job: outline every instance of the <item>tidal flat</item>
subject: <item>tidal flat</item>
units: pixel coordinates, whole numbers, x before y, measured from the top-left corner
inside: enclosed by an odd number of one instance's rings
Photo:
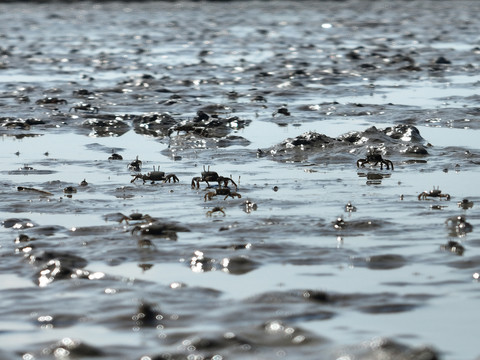
[[[480,42],[479,1],[452,1],[284,1],[207,1],[9,2],[0,4],[0,349],[1,359],[189,359],[315,359],[480,360],[477,342],[478,304],[480,297],[480,188],[480,118],[479,95]]]

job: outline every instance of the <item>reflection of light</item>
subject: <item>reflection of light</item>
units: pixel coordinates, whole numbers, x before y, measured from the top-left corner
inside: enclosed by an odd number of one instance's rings
[[[54,354],[55,358],[65,358],[69,356],[70,353],[71,352],[63,348],[57,348],[56,350],[55,348]]]
[[[174,289],[181,288],[182,286],[182,284],[178,282],[174,282],[170,284],[170,288]]]
[[[75,341],[70,338],[66,337],[68,338],[64,338],[61,340],[61,344],[67,347],[71,347],[75,345]]]
[[[104,273],[100,272],[94,272],[96,273],[89,274],[88,278],[89,280],[93,280],[102,279],[105,275]]]
[[[225,258],[221,261],[221,265],[225,268],[228,268],[229,262],[230,264],[230,260],[229,258]]]
[[[292,339],[292,343],[297,344],[299,344],[305,341],[306,337],[302,335],[298,335],[296,336]]]
[[[191,258],[190,266],[193,272],[204,272],[203,265],[202,261],[204,260],[204,256],[203,252],[197,250],[194,253],[195,256]]]
[[[322,28],[327,29],[331,28],[332,26],[332,24],[328,23],[323,23],[321,26]]]
[[[275,332],[283,330],[283,325],[275,320],[267,325],[267,331],[270,331]]]
[[[36,319],[40,322],[51,322],[53,319],[53,317],[49,315],[44,315],[46,316],[41,316]]]

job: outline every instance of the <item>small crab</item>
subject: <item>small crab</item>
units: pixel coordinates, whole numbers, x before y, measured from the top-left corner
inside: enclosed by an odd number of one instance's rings
[[[212,216],[213,213],[219,212],[223,213],[223,216],[227,216],[226,215],[224,211],[224,208],[220,207],[214,207],[212,210],[208,211],[207,211],[206,215],[208,216]]]
[[[45,98],[37,100],[35,103],[38,105],[55,104],[66,104],[68,103],[67,100],[58,98],[56,97],[45,97]]]
[[[18,169],[20,171],[31,171],[35,170],[35,169],[27,164],[23,164],[25,165],[23,167]]]
[[[142,237],[146,236],[159,237],[167,238],[171,240],[177,240],[178,237],[176,231],[162,224],[149,223],[149,224],[138,225],[134,227],[131,231],[131,235],[136,235]],[[144,239],[147,240],[149,239]]]
[[[342,217],[338,217],[335,221],[332,222],[334,228],[338,230],[343,229],[346,225],[346,223]]]
[[[380,164],[381,170],[383,170],[383,166],[385,165],[387,170],[391,168],[393,171],[394,169],[393,163],[389,160],[385,159],[384,160],[380,152],[375,148],[370,148],[365,159],[361,159],[357,160],[357,167],[363,167],[367,163],[372,164],[372,166],[376,166],[379,162]]]
[[[267,100],[264,96],[260,95],[257,95],[253,97],[249,100],[252,102],[267,102]]]
[[[212,198],[218,195],[222,195],[221,196],[225,195],[224,200],[226,200],[229,196],[233,198],[237,197],[242,198],[240,194],[234,191],[231,191],[231,189],[227,187],[218,187],[213,191],[207,192],[204,197],[204,201],[206,202],[208,198],[208,200],[212,200]]]
[[[345,206],[345,212],[356,212],[357,208],[350,202],[348,202]]]
[[[436,189],[434,186],[433,190],[421,192],[418,196],[418,200],[425,200],[429,197],[433,197],[444,198],[449,201],[451,196],[448,194],[443,194],[441,190],[440,191],[438,186]]]
[[[226,94],[229,99],[234,100],[238,98],[240,96],[239,93],[233,90],[226,93]]]
[[[90,91],[86,89],[78,89],[73,91],[73,95],[80,96],[90,96],[94,95],[94,92]]]
[[[151,181],[151,184],[153,184],[157,181],[170,182],[173,180],[174,183],[179,181],[178,177],[174,174],[168,174],[166,175],[164,171],[159,171],[159,166],[156,171],[155,169],[155,165],[152,172],[148,172],[147,174],[141,174],[131,175],[134,177],[131,181],[131,183],[138,179],[142,179],[145,185],[146,181]]]
[[[127,216],[122,214],[122,216],[119,222],[122,223],[124,220],[127,225],[129,222],[130,221],[141,221],[145,220],[149,221],[153,221],[153,219],[150,215],[146,214],[138,213],[131,213],[131,214]]]
[[[90,103],[79,103],[70,108],[69,111],[70,113],[73,109],[76,112],[81,111],[93,114],[95,114],[99,112],[99,108],[91,105]]]
[[[123,160],[123,157],[119,154],[117,152],[116,154],[114,149],[112,149],[112,153],[110,157],[109,156],[108,160]]]
[[[142,162],[143,161],[139,160],[138,156],[136,156],[136,159],[129,164],[127,165],[128,169],[135,172],[140,172],[141,170]]]
[[[235,187],[235,189],[237,189],[237,185],[233,180],[233,179],[227,177],[219,176],[217,172],[211,171],[209,166],[207,171],[204,166],[203,170],[205,170],[201,173],[201,177],[196,177],[192,178],[191,187],[194,188],[199,188],[199,183],[202,182],[206,182],[208,187],[209,186],[210,186],[209,182],[218,182],[219,186],[222,182],[224,186],[227,186],[230,181]]]
[[[63,189],[63,191],[66,195],[67,194],[77,193],[77,189],[75,187],[71,186],[68,186]]]
[[[245,200],[243,204],[242,205],[243,209],[246,213],[250,213],[257,210],[258,206],[256,203],[249,200]]]
[[[183,226],[173,223],[163,223],[155,221],[151,221],[140,225],[134,226],[131,232],[132,235],[136,235],[142,237],[162,237],[167,238],[171,240],[177,240],[177,232],[189,232],[190,230]]]
[[[463,201],[457,202],[458,207],[460,207],[465,210],[466,210],[473,207],[473,201],[471,201],[465,198],[465,199],[461,200]]]
[[[280,114],[282,114],[286,116],[290,116],[291,115],[287,107],[285,106],[283,106],[279,108],[272,113],[272,117],[275,117],[275,115]]]

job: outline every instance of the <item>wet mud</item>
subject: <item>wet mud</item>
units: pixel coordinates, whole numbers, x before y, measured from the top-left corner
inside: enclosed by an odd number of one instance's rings
[[[480,57],[478,12],[480,5],[474,1],[348,1],[116,2],[10,2],[0,4],[0,222],[0,349],[1,359],[279,359],[476,359],[480,265],[479,212],[480,157],[478,92]]]

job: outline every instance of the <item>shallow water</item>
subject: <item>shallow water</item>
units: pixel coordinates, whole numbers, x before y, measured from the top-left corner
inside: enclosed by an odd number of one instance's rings
[[[478,98],[479,23],[474,16],[480,5],[473,1],[351,1],[336,2],[124,2],[59,4],[14,2],[0,5],[0,178],[1,184],[0,227],[0,357],[6,359],[93,358],[116,359],[274,359],[278,358],[331,359],[480,359],[477,336],[480,265],[479,213],[480,117]],[[242,197],[205,196],[219,187],[215,182],[191,188],[192,178],[201,176],[204,166],[228,178],[229,189]],[[144,182],[136,176],[154,170],[175,174],[180,182]],[[395,166],[356,166],[373,148]],[[445,197],[419,197],[438,188]],[[140,172],[128,167],[137,157],[142,161]],[[139,219],[122,219],[136,212],[149,215]],[[121,155],[124,160],[109,160],[113,152]]]

